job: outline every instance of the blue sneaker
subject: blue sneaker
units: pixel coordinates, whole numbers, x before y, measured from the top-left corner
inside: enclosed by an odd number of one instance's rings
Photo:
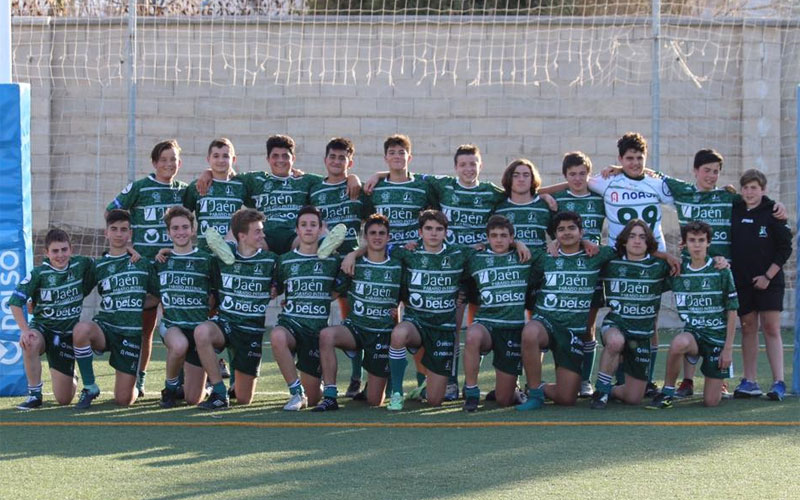
[[[734,398],[755,398],[759,397],[763,394],[757,382],[748,380],[742,377],[741,382],[737,386],[734,391]]]
[[[516,406],[516,410],[521,411],[526,411],[540,409],[544,404],[544,391],[541,389],[529,389],[528,394],[528,400]]]
[[[776,401],[781,401],[785,398],[786,388],[784,381],[780,380],[773,383],[769,391],[766,396],[771,400]]]

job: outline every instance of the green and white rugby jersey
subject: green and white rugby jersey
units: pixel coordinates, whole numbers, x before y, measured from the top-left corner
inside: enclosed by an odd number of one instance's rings
[[[535,312],[551,321],[579,331],[585,331],[593,295],[603,266],[617,255],[611,247],[601,246],[598,254],[589,258],[583,250],[570,254],[566,254],[560,251],[558,257],[553,257],[543,250],[534,250],[532,256],[532,274],[534,282],[540,283],[541,287],[536,293],[536,301]]]
[[[206,252],[196,248],[185,254],[172,253],[165,263],[156,262],[155,267],[158,277],[160,299],[163,306],[163,321],[166,328],[175,327],[191,331],[198,325],[208,319],[209,306],[208,301],[209,294],[212,290],[212,276],[218,273],[216,266],[216,259]]]
[[[515,227],[514,240],[522,243],[532,248],[545,248],[547,231],[552,215],[547,204],[537,195],[533,200],[525,204],[517,204],[508,199],[498,204],[494,210],[494,214],[506,217]]]
[[[479,182],[475,187],[465,187],[455,177],[447,176],[429,176],[428,181],[431,186],[431,192],[449,222],[446,241],[450,244],[465,245],[472,245],[486,241],[486,223],[494,207],[506,198],[505,191],[489,182]]]
[[[315,174],[305,174],[299,177],[281,177],[265,172],[252,172],[237,176],[236,179],[241,179],[245,187],[245,204],[262,212],[266,216],[265,227],[265,233],[275,227],[287,228],[294,231],[296,224],[297,214],[302,207],[309,204],[309,195],[312,189],[322,182],[322,177]]]
[[[131,262],[128,254],[113,256],[106,254],[95,262],[95,275],[100,301],[100,307],[94,319],[104,322],[125,336],[138,337],[142,336],[142,312],[147,293],[158,295],[158,286],[154,269],[151,263],[146,259],[141,259],[135,263]]]
[[[58,270],[53,267],[47,258],[19,283],[7,303],[25,310],[28,299],[34,301],[33,321],[51,330],[67,335],[71,334],[74,325],[79,321],[84,297],[90,293],[94,285],[93,261],[87,257],[72,256],[65,270]]]
[[[685,182],[662,174],[664,180],[672,193],[680,225],[682,226],[692,221],[701,221],[710,225],[712,229],[712,238],[709,250],[710,255],[721,256],[730,259],[732,209],[734,200],[741,197],[722,189],[716,189],[709,191],[700,191],[695,184]]]
[[[259,335],[265,333],[265,314],[270,298],[271,288],[278,256],[271,252],[260,249],[253,255],[249,257],[244,257],[236,251],[236,245],[228,241],[235,258],[235,263],[228,265],[216,258],[216,264],[219,270],[215,277],[215,286],[219,296],[219,316],[236,328],[249,333]]]
[[[129,210],[131,214],[132,242],[135,249],[144,257],[152,260],[160,249],[170,247],[171,243],[163,217],[166,211],[173,206],[182,205],[186,183],[175,180],[167,184],[156,180],[154,173],[127,185],[106,208],[106,210],[119,209]]]
[[[395,258],[388,258],[381,262],[372,262],[365,256],[356,261],[354,277],[346,279],[347,297],[351,313],[347,317],[356,327],[372,333],[386,333],[391,331],[395,324],[392,311],[398,307],[403,269],[401,262]]]
[[[341,223],[347,227],[346,238],[337,251],[343,255],[358,247],[358,239],[361,227],[361,221],[364,217],[364,195],[355,200],[351,200],[347,192],[347,180],[338,183],[332,184],[325,181],[313,187],[310,194],[310,203],[318,208],[329,230]]]
[[[554,193],[552,196],[558,202],[558,211],[572,211],[581,215],[584,235],[583,237],[599,245],[601,241],[601,237],[603,222],[605,218],[605,207],[603,199],[600,195],[590,192],[584,195],[575,195],[568,189]]]
[[[387,217],[390,222],[390,244],[404,244],[419,239],[418,218],[421,211],[433,205],[430,193],[430,186],[424,175],[416,175],[409,173],[410,180],[402,182],[394,182],[384,178],[377,183],[371,195],[366,198],[366,214],[378,213]]]
[[[422,246],[413,252],[398,246],[392,249],[391,256],[401,261],[405,268],[404,286],[407,290],[407,307],[405,311],[406,317],[415,319],[425,324],[443,328],[455,328],[455,315],[457,294],[467,260],[474,251],[468,247],[444,244],[443,248],[437,253],[427,252]]]
[[[604,319],[604,324],[613,324],[619,327],[632,337],[648,338],[654,334],[654,323],[661,305],[661,296],[664,290],[665,280],[669,275],[669,265],[663,260],[647,255],[644,259],[636,261],[628,260],[625,256],[616,258],[607,263],[602,273],[606,297],[606,302],[610,310]]]
[[[228,231],[231,218],[235,212],[241,208],[245,198],[244,185],[241,179],[234,178],[227,181],[214,179],[207,194],[203,197],[197,192],[196,181],[190,183],[184,196],[184,206],[195,213],[198,222],[197,243],[199,249],[209,252],[205,236],[205,231],[212,226],[220,235],[225,236]]]
[[[695,334],[714,345],[724,345],[727,333],[727,311],[737,310],[739,306],[737,294],[730,269],[718,270],[714,268],[713,259],[708,258],[704,266],[699,269],[693,269],[688,261],[682,262],[680,276],[669,277],[669,283],[674,295],[677,309],[685,330]]]
[[[315,254],[310,255],[304,254],[295,249],[279,257],[277,264],[276,277],[279,293],[285,292],[285,304],[278,318],[287,318],[300,325],[309,332],[315,334],[327,326],[330,312],[331,294],[335,291],[341,291],[342,280],[339,274],[341,259],[338,254],[334,254],[322,260]]]
[[[475,320],[487,326],[500,329],[521,329],[525,322],[525,307],[527,294],[529,289],[531,273],[531,262],[520,263],[518,255],[513,251],[502,254],[497,254],[488,249],[475,253],[468,259],[466,267],[468,272],[476,281],[480,299],[480,305]]]

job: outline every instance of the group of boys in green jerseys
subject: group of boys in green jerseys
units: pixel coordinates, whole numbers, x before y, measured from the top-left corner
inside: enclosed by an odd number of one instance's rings
[[[119,231],[120,220],[106,224],[110,253],[93,264],[83,264],[93,275],[68,272],[81,299],[96,282],[102,298],[100,314],[90,323],[75,324],[76,315],[58,312],[55,316],[67,323],[51,324],[41,304],[47,295],[26,282],[15,295],[18,307],[33,298],[34,316],[23,345],[31,362],[46,350],[52,368],[69,356],[56,348],[71,339],[84,383],[79,406],[86,408],[99,393],[91,369],[91,351],[113,350],[111,362],[118,372],[115,401],[129,405],[136,399],[135,381],[141,394],[158,301],[146,293],[161,297],[168,358],[162,406],[174,406],[180,387],[187,402],[197,405],[203,398],[206,373],[214,389],[204,405],[212,409],[229,405],[216,354],[227,346],[237,375],[234,392],[242,404],[251,401],[260,362],[263,315],[271,295],[286,291],[282,312],[271,336],[275,357],[291,391],[287,410],[321,402],[317,409],[335,409],[336,399],[334,347],[344,348],[355,359],[352,379],[360,379],[360,351],[370,357],[365,367],[373,383],[366,396],[371,404],[382,404],[387,374],[392,373],[390,409],[401,409],[405,350],[422,347],[419,371],[427,373],[427,401],[438,405],[454,385],[462,311],[458,293],[463,292],[471,306],[465,358],[465,409],[476,409],[477,375],[481,355],[494,347],[498,381],[495,397],[503,406],[522,401],[521,409],[535,407],[545,394],[566,405],[584,391],[594,363],[594,322],[602,300],[598,279],[567,278],[567,286],[557,283],[568,272],[558,267],[548,271],[545,262],[568,263],[553,208],[584,215],[570,220],[579,232],[576,266],[597,263],[573,272],[597,275],[605,262],[627,272],[612,256],[624,257],[622,248],[597,250],[606,202],[587,188],[591,162],[580,152],[566,154],[563,169],[567,184],[539,190],[541,180],[532,162],[517,159],[504,171],[501,188],[478,180],[482,162],[476,145],[459,146],[454,158],[456,177],[415,176],[408,171],[412,145],[406,136],[394,135],[383,144],[387,171],[375,175],[359,195],[356,176],[348,175],[354,152],[351,141],[334,138],[326,148],[327,178],[294,171],[294,142],[286,136],[271,136],[266,144],[271,171],[233,176],[234,146],[225,139],[214,140],[207,151],[210,169],[188,187],[174,178],[180,165],[180,148],[173,140],[158,144],[151,154],[155,173],[124,188],[108,209],[130,209],[129,233],[134,247],[145,259],[134,263],[125,246],[113,246],[111,231]],[[366,244],[348,265],[354,277],[346,280],[337,274],[338,257],[315,258],[316,245],[326,223],[348,226],[342,253],[356,248],[361,221],[371,212],[386,216],[372,221],[374,232],[385,232],[384,249],[372,248],[365,225]],[[682,223],[705,209],[716,228],[708,242],[725,248],[724,214],[710,213],[703,190],[667,177]],[[637,346],[636,354],[613,353],[614,335],[610,334],[609,360],[601,366],[594,403],[599,407],[611,392],[607,370],[621,357],[638,395],[643,359],[648,359],[647,381],[652,379],[653,352]],[[625,318],[632,298],[605,281],[611,312],[602,330],[650,340],[639,317],[631,334]],[[211,227],[229,236],[236,262],[227,266],[206,252],[205,231]],[[556,385],[540,387],[541,356],[530,354],[550,345],[558,366],[579,376],[557,377]],[[340,327],[327,327],[330,297],[348,292],[342,313],[357,312]],[[231,217],[245,204],[263,213],[263,221],[250,220],[232,231]],[[500,255],[515,263],[505,281],[487,278]],[[174,210],[169,220],[179,222],[174,229],[162,222],[171,207],[185,205],[197,214],[199,250],[191,245],[195,224],[192,212]],[[75,385],[54,375],[58,402],[72,400]],[[528,401],[514,389],[522,364],[528,368]],[[532,306],[531,290],[536,289],[536,315],[518,338],[514,337]],[[658,307],[655,288],[645,294],[653,304],[639,309],[652,313],[653,334]],[[512,243],[491,245],[492,228],[502,238],[518,241],[519,256],[510,251]],[[41,381],[34,366],[28,384],[41,405]],[[628,152],[647,153],[644,145],[619,150],[623,176],[627,176],[625,157]],[[731,202],[727,191],[712,189],[711,200],[721,205]],[[425,222],[442,232],[440,242],[426,241]],[[157,263],[149,262],[159,250],[172,244],[172,253]],[[211,292],[219,305],[219,314],[209,320]],[[302,227],[299,220],[307,203],[318,206],[319,212],[308,211]],[[548,227],[554,242],[549,256],[544,250]],[[426,207],[440,208],[424,221],[418,217]],[[466,245],[485,245],[488,234],[489,248],[478,252]],[[380,288],[374,278],[382,273],[389,280]],[[48,260],[34,275],[54,269]],[[588,309],[584,287],[591,281]],[[406,305],[405,315],[395,309],[398,302]],[[491,213],[501,216],[486,228]],[[70,269],[83,259],[67,259]],[[657,219],[636,226],[652,228]],[[301,378],[291,363],[295,354]],[[533,249],[533,267],[525,262]],[[656,259],[649,267],[666,268]],[[308,283],[299,278],[319,274]],[[122,280],[122,267],[132,276]],[[326,385],[320,394],[319,377]]]

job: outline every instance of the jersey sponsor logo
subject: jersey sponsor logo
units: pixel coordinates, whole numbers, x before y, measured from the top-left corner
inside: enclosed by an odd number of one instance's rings
[[[415,222],[416,215],[414,209],[398,207],[392,207],[380,206],[378,209],[378,213],[382,214],[394,222],[396,221],[400,225],[406,225]]]
[[[656,194],[647,192],[624,190],[611,190],[610,198],[613,203],[616,203],[620,201],[620,198],[623,201],[635,201],[649,199],[657,199],[658,197]]]
[[[56,320],[73,318],[80,315],[82,310],[82,305],[78,304],[70,307],[55,308],[49,307],[44,307],[41,314],[44,318]]]
[[[297,303],[288,299],[284,307],[284,313],[290,314],[320,316],[327,316],[328,312],[328,309],[326,305],[303,303]]]
[[[254,280],[250,280],[245,277],[238,276],[227,274],[222,274],[222,285],[225,290],[230,290],[261,293],[265,291],[264,283]]]
[[[166,272],[160,274],[160,282],[161,286],[170,286],[191,287],[195,287],[194,276],[188,276],[172,272]]]
[[[690,294],[682,293],[675,293],[676,304],[678,307],[693,308],[709,307],[713,306],[713,299],[710,297],[698,296],[700,297],[695,297]]]
[[[546,272],[545,274],[546,286],[553,287],[576,287],[583,288],[590,287],[589,278],[585,276],[574,276],[565,272]]]
[[[324,292],[324,284],[320,282],[297,278],[295,279],[290,279],[286,281],[286,287],[287,293],[317,292]]]
[[[516,281],[522,280],[521,273],[517,270],[504,270],[504,271],[492,269],[482,271],[479,275],[479,283],[482,284]]]
[[[115,299],[111,297],[104,297],[101,303],[101,309],[107,312],[125,309],[143,309],[143,301],[141,298],[131,297],[124,297]]]
[[[161,235],[160,235],[158,230],[154,228],[150,228],[145,231],[144,236],[144,241],[151,244],[156,243],[161,239]]]
[[[391,310],[387,308],[365,305],[361,300],[356,300],[353,305],[353,309],[354,313],[358,316],[363,316],[369,318],[379,318],[391,316]]]
[[[232,297],[225,295],[219,308],[225,311],[246,313],[247,314],[251,313],[256,314],[262,314],[266,312],[266,304],[249,302],[247,301],[234,301]]]
[[[57,289],[53,290],[45,289],[40,289],[40,297],[42,302],[57,302],[74,299],[82,298],[82,293],[76,287],[70,287],[63,289]]]
[[[240,206],[239,203],[223,200],[219,200],[204,198],[201,201],[200,212],[205,214],[226,215],[231,215],[237,211]]]
[[[410,284],[425,287],[453,287],[453,280],[451,276],[430,275],[430,274],[420,271],[412,271],[412,275]]]
[[[649,317],[655,316],[656,312],[656,306],[653,304],[647,305],[637,304],[635,303],[631,304],[621,303],[616,300],[610,300],[609,305],[610,309],[616,313],[628,316]]]
[[[502,304],[520,302],[525,302],[525,294],[522,292],[509,291],[492,293],[491,291],[486,290],[481,293],[481,304],[486,305]]]
[[[365,299],[384,298],[392,298],[393,289],[384,286],[361,282],[357,282],[355,288],[355,294],[365,298]]]
[[[696,205],[683,205],[681,208],[681,212],[684,218],[694,220],[699,220],[706,221],[724,219],[726,218],[722,208],[714,207],[708,207]]]
[[[162,293],[161,300],[164,307],[202,307],[206,306],[205,298],[182,295],[171,295],[167,293]]]
[[[758,236],[761,238],[766,238],[768,237],[767,228],[768,227],[761,225],[759,231]]]
[[[616,293],[638,295],[650,295],[651,293],[650,285],[651,284],[625,281],[614,280],[610,282],[611,293]]]
[[[414,308],[423,308],[428,310],[441,311],[448,311],[455,308],[455,298],[433,297],[422,297],[421,294],[415,292],[410,294],[409,299],[409,304]]]

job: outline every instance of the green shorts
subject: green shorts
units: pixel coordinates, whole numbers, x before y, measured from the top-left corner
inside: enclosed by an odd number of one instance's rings
[[[581,373],[584,354],[583,347],[584,343],[582,339],[586,332],[586,326],[571,328],[537,314],[532,319],[538,321],[544,325],[548,333],[549,340],[547,347],[553,354],[554,361],[557,368],[562,367],[579,374]]]
[[[379,333],[372,333],[358,327],[349,320],[346,320],[341,324],[348,329],[356,342],[357,350],[364,350],[362,366],[369,373],[378,377],[384,378],[388,378],[390,373],[389,364],[389,348],[391,335],[391,331]],[[355,356],[355,352],[349,351],[345,353],[351,358]]]
[[[424,367],[432,372],[442,376],[450,376],[452,372],[454,357],[454,352],[455,334],[453,330],[425,324],[415,318],[407,318],[404,320],[413,324],[417,329],[421,337],[424,350],[423,356],[421,361]],[[414,353],[416,349],[408,348],[409,352]]]
[[[214,317],[211,321],[215,323],[222,332],[225,338],[225,347],[229,350],[231,357],[231,367],[235,370],[247,375],[258,377],[260,373],[260,368],[263,351],[262,352],[263,334],[255,334],[244,331],[233,326],[230,322],[218,317]]]
[[[649,373],[651,356],[650,345],[651,338],[647,337],[634,337],[629,335],[626,330],[610,321],[604,321],[600,331],[604,334],[609,328],[614,328],[620,331],[624,338],[623,348],[621,353],[622,359],[622,367],[625,374],[637,379],[645,381],[649,380]],[[605,346],[603,337],[601,334],[601,340]]]
[[[292,320],[287,318],[279,318],[276,326],[280,326],[286,329],[293,337],[296,343],[295,352],[297,359],[296,364],[296,368],[302,372],[317,378],[321,378],[321,370],[319,348],[319,333],[315,331],[311,331],[303,327]]]
[[[498,328],[493,328],[483,323],[479,323],[489,331],[492,341],[493,365],[496,370],[512,375],[520,375],[522,371],[521,346],[521,327],[516,329]],[[489,352],[481,352],[482,355]]]
[[[698,356],[686,356],[687,361],[692,365],[696,365],[700,358],[702,357],[701,371],[705,377],[717,379],[721,379],[732,378],[732,364],[728,369],[721,370],[718,365],[722,350],[724,346],[713,344],[702,338],[693,332],[689,332],[693,335],[698,347]]]
[[[45,342],[45,354],[50,368],[69,376],[74,376],[74,368],[75,360],[73,347],[72,332],[59,332],[48,328],[38,323],[34,320],[29,323],[29,329],[37,331],[41,333]]]
[[[291,250],[291,246],[297,236],[294,229],[284,226],[272,226],[264,228],[265,238],[270,251],[280,255],[285,253]]]
[[[110,352],[109,363],[115,370],[128,374],[136,376],[138,373],[141,344],[141,335],[137,336],[125,335],[119,330],[99,319],[93,319],[93,322],[102,330],[105,341],[105,348],[102,352]]]

